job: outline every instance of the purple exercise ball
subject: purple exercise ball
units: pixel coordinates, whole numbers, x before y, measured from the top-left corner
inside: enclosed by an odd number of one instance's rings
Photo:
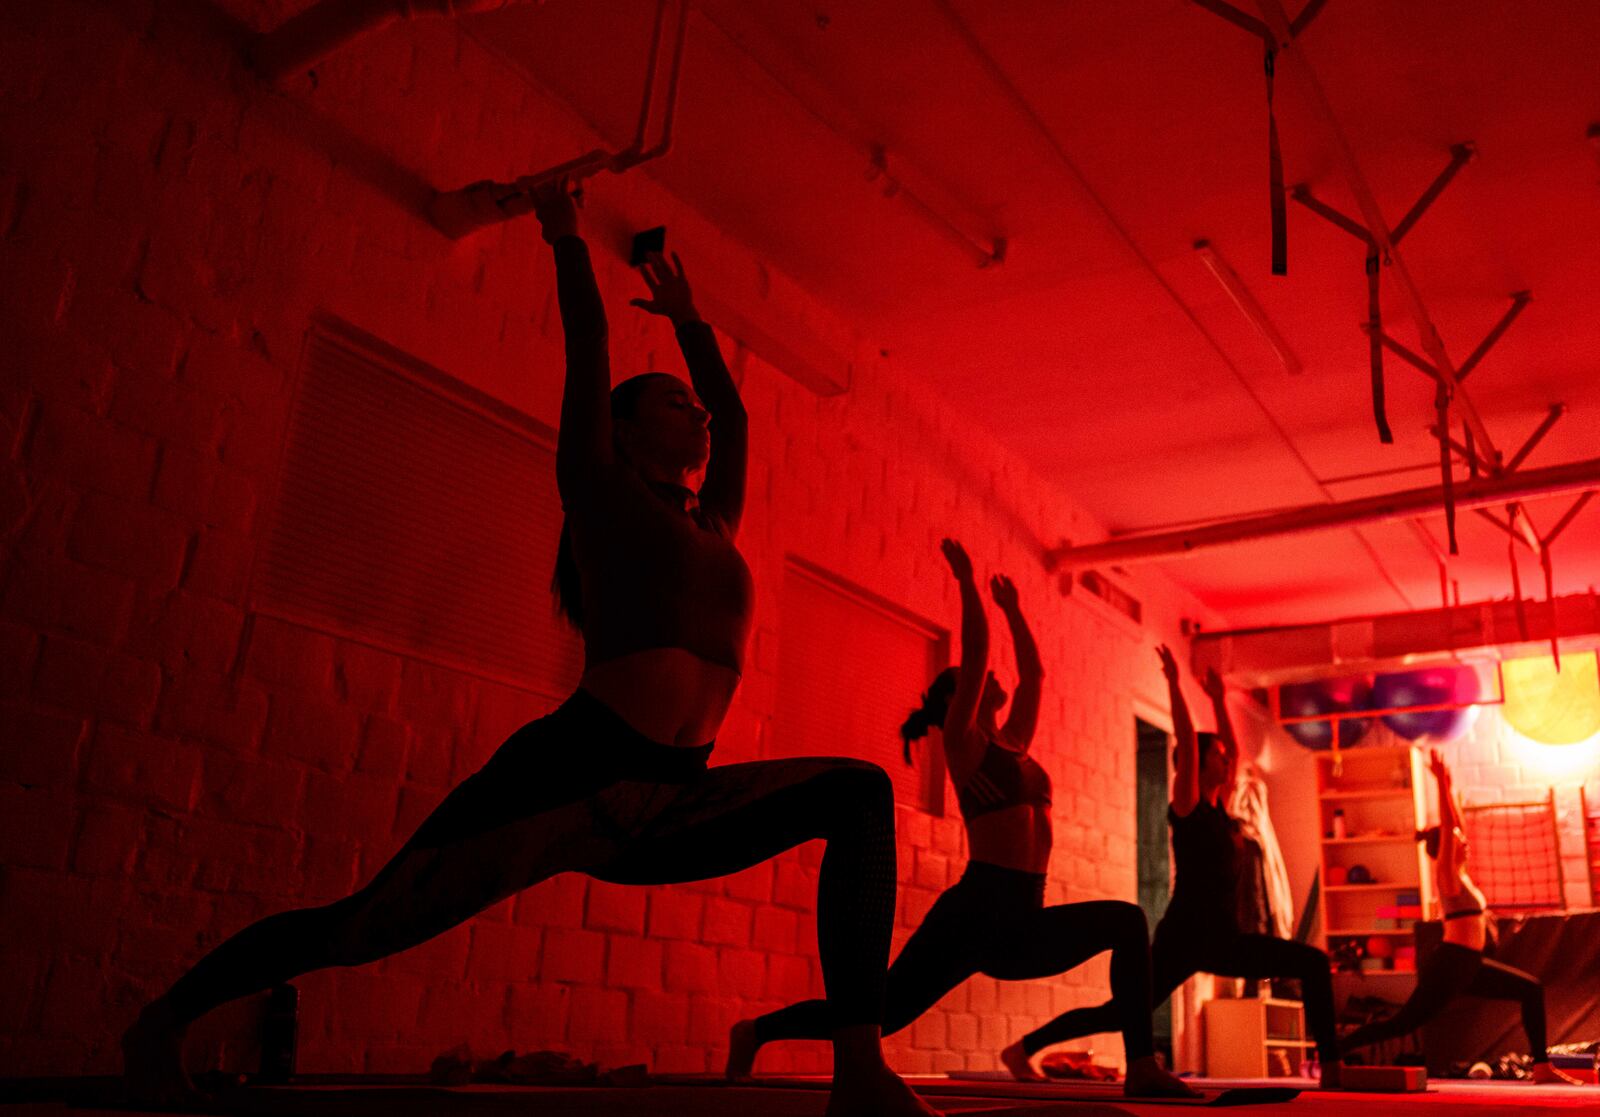
[[[1467,666],[1443,666],[1380,675],[1375,679],[1371,694],[1370,706],[1375,710],[1453,703],[1460,704],[1460,708],[1382,715],[1383,723],[1399,736],[1408,740],[1429,739],[1435,741],[1449,741],[1460,735],[1468,725],[1470,718],[1470,704],[1480,696],[1476,672]]]
[[[1368,685],[1364,678],[1352,677],[1282,685],[1279,691],[1280,716],[1288,718],[1345,712],[1364,708],[1368,701]],[[1331,749],[1334,739],[1334,726],[1338,725],[1338,747],[1349,748],[1358,743],[1371,727],[1371,718],[1346,718],[1336,721],[1310,721],[1287,724],[1282,727],[1303,746],[1317,750]]]

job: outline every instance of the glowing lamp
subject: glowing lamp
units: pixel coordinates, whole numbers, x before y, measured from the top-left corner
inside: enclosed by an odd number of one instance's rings
[[[1502,669],[1505,697],[1501,715],[1511,727],[1528,739],[1545,744],[1558,745],[1577,744],[1600,734],[1600,656],[1591,654],[1579,657],[1563,657],[1562,669],[1557,672],[1551,657],[1545,656],[1503,662]]]

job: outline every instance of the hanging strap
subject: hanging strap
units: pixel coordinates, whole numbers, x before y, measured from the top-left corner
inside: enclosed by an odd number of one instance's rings
[[[1380,262],[1375,247],[1366,258],[1366,269],[1368,293],[1369,356],[1373,413],[1382,443],[1392,444],[1394,440],[1386,415],[1386,393],[1384,376],[1379,272]]]
[[[1269,124],[1269,196],[1271,227],[1271,274],[1281,276],[1287,275],[1287,242],[1286,197],[1283,168],[1274,104],[1275,51],[1270,45],[1266,50],[1264,63]]]
[[[1508,551],[1512,580],[1513,595],[1520,639],[1525,642],[1529,639],[1529,633],[1516,550],[1518,540],[1512,536],[1508,546]]]
[[[1479,459],[1476,449],[1474,436],[1469,425],[1464,420],[1463,425],[1463,445],[1466,452],[1466,457],[1471,479],[1476,480],[1480,475],[1480,468]]]
[[[1449,554],[1459,555],[1456,533],[1456,515],[1449,415],[1449,397],[1442,381],[1436,392],[1436,418],[1439,444],[1444,510],[1446,522]]]
[[[1559,646],[1559,628],[1556,623],[1556,604],[1553,589],[1553,572],[1551,552],[1547,541],[1541,541],[1539,556],[1543,574],[1546,600],[1550,608],[1551,642],[1552,657],[1556,671],[1560,673],[1561,665]]]

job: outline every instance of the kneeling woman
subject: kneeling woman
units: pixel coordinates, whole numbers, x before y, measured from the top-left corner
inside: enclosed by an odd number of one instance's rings
[[[1341,1049],[1347,1053],[1369,1045],[1407,1035],[1440,1014],[1455,997],[1462,995],[1517,1002],[1520,1007],[1522,1020],[1532,1051],[1534,1081],[1544,1083],[1577,1082],[1550,1064],[1546,1043],[1546,1021],[1543,986],[1536,977],[1485,957],[1487,922],[1484,897],[1466,871],[1468,849],[1454,799],[1450,772],[1438,750],[1430,750],[1430,767],[1437,781],[1439,825],[1418,834],[1434,863],[1435,880],[1443,912],[1443,942],[1422,965],[1412,995],[1394,1015],[1360,1027],[1341,1040]]]
[[[1037,722],[1042,674],[1039,656],[1009,578],[995,576],[990,591],[1011,628],[1020,677],[1004,728],[995,721],[1008,696],[987,667],[990,633],[969,557],[959,543],[946,539],[941,548],[957,581],[962,601],[961,664],[940,674],[902,730],[909,762],[911,742],[942,723],[946,763],[964,819],[971,858],[962,879],[940,897],[903,949],[888,974],[884,1034],[902,1030],[967,978],[980,973],[1000,980],[1023,981],[1055,976],[1110,949],[1114,1016],[1123,1033],[1129,1065],[1124,1092],[1131,1096],[1194,1096],[1193,1091],[1163,1070],[1153,1057],[1147,925],[1139,907],[1123,901],[1099,901],[1044,907],[1045,872],[1052,847],[1051,782],[1040,764],[1028,755]],[[827,1002],[813,999],[734,1026],[730,1040],[729,1078],[748,1077],[760,1046],[773,1040],[826,1038]],[[1015,1046],[1001,1056],[1016,1077],[1039,1077]]]
[[[821,758],[706,766],[740,677],[753,599],[750,574],[734,543],[745,495],[747,417],[709,326],[699,321],[682,268],[655,257],[644,273],[652,296],[635,304],[672,320],[694,387],[662,372],[634,376],[611,390],[605,315],[572,198],[563,183],[531,200],[554,255],[567,362],[555,470],[567,521],[557,565],[558,600],[585,637],[586,664],[579,688],[558,710],[514,732],[482,769],[454,790],[365,889],[330,905],[278,914],[248,927],[209,954],[145,1011],[123,1040],[129,1084],[142,1100],[180,1097],[189,1091],[180,1060],[184,1028],[213,1008],[321,967],[361,965],[422,943],[514,893],[564,871],[640,886],[729,875],[813,838],[826,840],[818,897],[819,947],[828,997],[821,1030],[835,1045],[835,1079],[828,1114],[935,1115],[882,1061],[879,1033],[896,879],[891,784],[882,769],[860,761]],[[687,483],[703,466],[698,494]]]
[[[1154,1006],[1159,1006],[1192,974],[1202,972],[1238,977],[1294,977],[1301,981],[1307,1020],[1322,1063],[1324,1087],[1338,1086],[1339,1068],[1329,961],[1325,952],[1306,944],[1265,935],[1241,933],[1236,918],[1242,847],[1238,824],[1225,810],[1225,797],[1235,784],[1238,754],[1220,678],[1212,671],[1205,680],[1219,732],[1196,734],[1180,685],[1178,667],[1169,649],[1161,647],[1159,653],[1168,687],[1176,738],[1174,781],[1168,815],[1174,863],[1173,898],[1157,927],[1151,949]],[[1022,1039],[1023,1050],[1030,1054],[1052,1044],[1111,1030],[1122,1015],[1113,1002],[1068,1012]]]

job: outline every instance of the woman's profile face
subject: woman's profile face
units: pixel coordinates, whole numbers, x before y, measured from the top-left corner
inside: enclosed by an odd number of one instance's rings
[[[709,455],[708,415],[688,384],[665,373],[652,375],[640,391],[630,416],[617,420],[616,433],[629,459],[637,464],[650,464],[669,471],[694,471],[705,466]]]

